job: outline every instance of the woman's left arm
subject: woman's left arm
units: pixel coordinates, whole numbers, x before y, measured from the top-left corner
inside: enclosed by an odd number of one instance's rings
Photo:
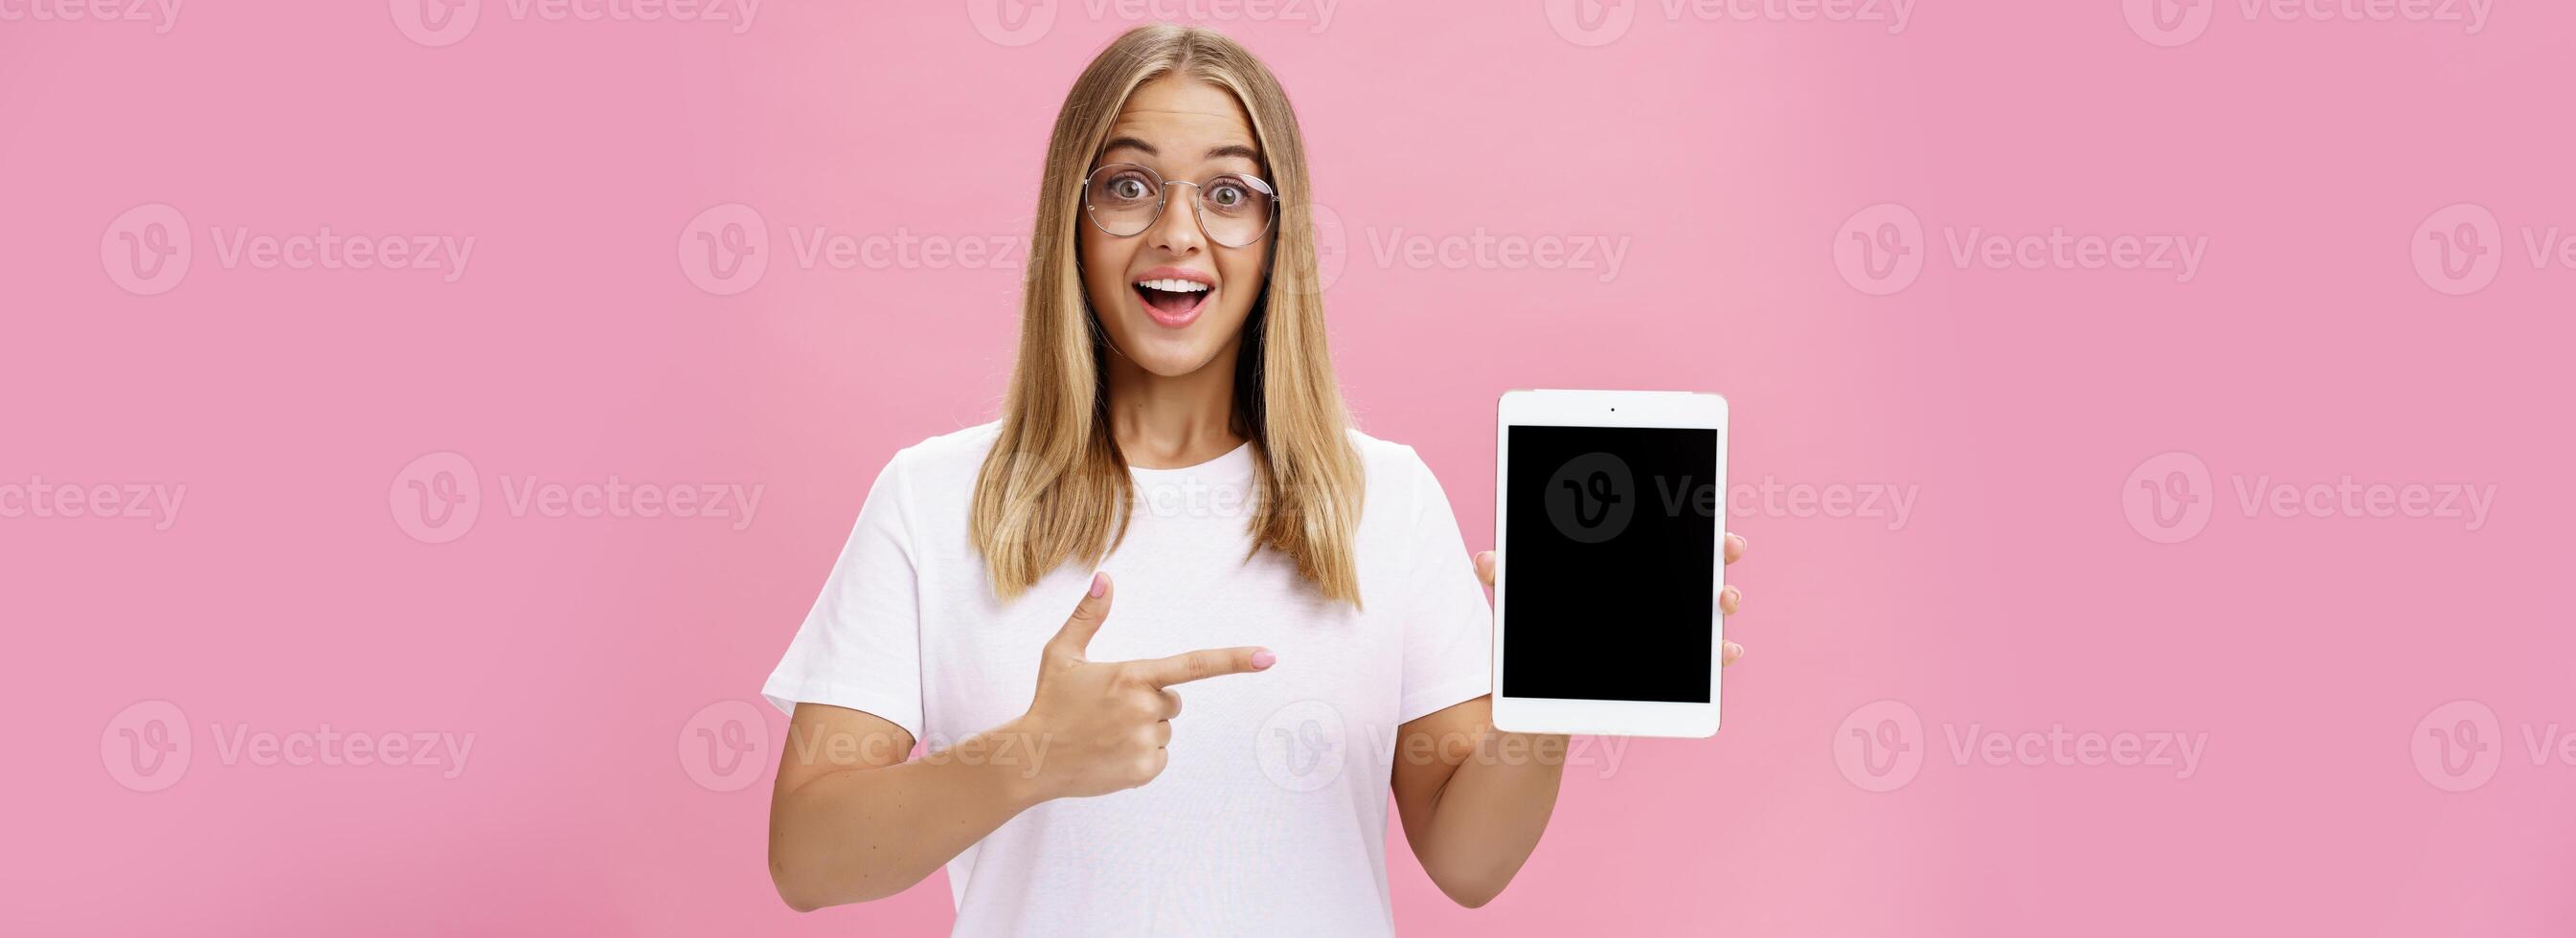
[[[1553,811],[1570,737],[1502,732],[1492,728],[1490,696],[1466,701],[1402,724],[1391,784],[1407,839],[1426,872],[1445,894],[1465,907],[1481,907],[1501,892],[1535,848]],[[1720,591],[1721,613],[1732,616],[1740,603],[1741,591],[1730,584]],[[1476,556],[1477,573],[1489,588],[1494,580],[1494,555],[1487,551]],[[1726,535],[1725,563],[1733,564],[1746,548],[1742,537]],[[1721,663],[1730,664],[1742,655],[1742,646],[1727,641]]]

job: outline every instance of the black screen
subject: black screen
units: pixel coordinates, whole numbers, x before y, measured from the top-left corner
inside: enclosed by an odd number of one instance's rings
[[[1503,695],[1517,697],[1709,703],[1716,539],[1724,493],[1716,490],[1716,429],[1508,426],[1505,552],[1508,558]]]

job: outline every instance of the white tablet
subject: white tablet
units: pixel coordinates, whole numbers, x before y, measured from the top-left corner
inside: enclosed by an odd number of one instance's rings
[[[1713,393],[1635,391],[1521,390],[1499,399],[1493,724],[1512,732],[1684,737],[1708,737],[1719,727],[1719,690],[1727,402]]]

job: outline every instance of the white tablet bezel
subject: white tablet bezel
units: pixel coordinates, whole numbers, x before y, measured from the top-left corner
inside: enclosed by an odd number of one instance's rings
[[[1494,726],[1509,732],[1705,738],[1719,727],[1719,683],[1724,641],[1717,596],[1724,580],[1725,486],[1728,408],[1726,400],[1716,394],[1667,391],[1517,390],[1504,393],[1498,402],[1496,503],[1494,528],[1497,553],[1494,601],[1495,622],[1492,677]],[[1711,600],[1710,685],[1707,703],[1690,703],[1514,697],[1504,695],[1503,668],[1509,645],[1508,607],[1510,555],[1507,541],[1510,482],[1509,429],[1516,425],[1715,429],[1717,441],[1715,489],[1719,523],[1712,525],[1714,573]]]

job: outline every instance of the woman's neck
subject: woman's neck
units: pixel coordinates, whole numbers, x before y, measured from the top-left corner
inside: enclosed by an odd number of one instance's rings
[[[1235,425],[1233,403],[1235,368],[1238,346],[1230,345],[1201,368],[1181,376],[1161,376],[1148,371],[1113,350],[1107,357],[1109,428],[1128,464],[1139,469],[1182,468],[1201,464],[1228,453],[1246,441]]]

